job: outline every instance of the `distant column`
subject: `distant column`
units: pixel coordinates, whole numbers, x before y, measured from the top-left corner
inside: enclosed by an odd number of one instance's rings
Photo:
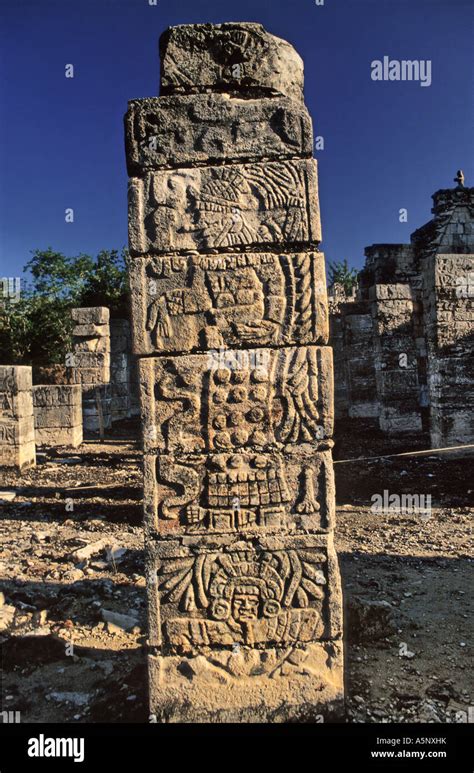
[[[0,466],[11,467],[21,470],[30,466],[34,466],[36,462],[34,421],[32,391],[32,368],[28,366],[7,366],[0,366]]]
[[[100,418],[98,410],[97,397],[98,393],[105,427],[109,427],[111,423],[110,360],[110,342],[109,309],[105,307],[92,307],[88,308],[74,308],[71,312],[75,325],[72,332],[73,336],[73,350],[72,373],[73,383],[81,385],[83,404],[83,425],[84,429],[96,432],[100,427]]]

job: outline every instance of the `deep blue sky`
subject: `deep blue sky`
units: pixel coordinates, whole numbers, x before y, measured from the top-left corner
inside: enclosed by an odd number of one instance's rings
[[[159,0],[155,7],[144,0],[0,0],[0,275],[19,275],[32,249],[50,246],[71,255],[81,252],[95,254],[102,248],[119,248],[127,242],[126,176],[122,118],[129,99],[157,95],[159,70],[157,44],[160,33],[169,25],[198,22],[259,21],[271,32],[292,42],[305,61],[305,100],[313,119],[315,134],[325,136],[325,151],[317,152],[323,231],[323,248],[330,261],[347,257],[351,265],[362,266],[364,246],[376,242],[407,242],[410,233],[430,218],[431,194],[439,188],[454,186],[452,179],[459,166],[464,169],[467,184],[473,185],[472,0],[327,0],[320,8],[311,0]],[[432,86],[423,88],[417,83],[374,83],[370,77],[370,62],[386,55],[398,59],[432,59]],[[64,223],[64,209],[74,207],[75,224]],[[74,63],[75,79],[65,79],[65,64]],[[398,223],[399,208],[408,208],[408,224]]]

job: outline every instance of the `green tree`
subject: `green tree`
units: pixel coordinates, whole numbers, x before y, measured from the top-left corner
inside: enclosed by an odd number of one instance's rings
[[[84,254],[68,257],[49,248],[45,250],[35,250],[23,271],[30,273],[30,280],[22,291],[20,299],[2,299],[0,303],[0,347],[2,362],[42,365],[64,364],[66,355],[71,349],[71,332],[73,327],[70,309],[77,306],[107,306],[115,317],[128,316],[128,286],[127,275],[128,253],[126,249],[100,252],[96,259]]]
[[[80,306],[107,306],[110,310],[113,317],[128,317],[128,298],[129,294],[128,275],[128,265],[129,261],[128,250],[123,249],[120,253],[116,250],[104,250],[99,253],[92,269],[88,272],[80,294]]]
[[[346,258],[342,261],[331,262],[329,268],[329,284],[332,285],[338,283],[343,286],[347,294],[351,293],[353,287],[357,285],[358,277],[358,271],[354,268],[350,268]]]

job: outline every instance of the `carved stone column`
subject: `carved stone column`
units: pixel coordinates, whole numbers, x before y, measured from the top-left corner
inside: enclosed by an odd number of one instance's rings
[[[328,315],[323,253],[318,251],[320,232],[316,161],[312,159],[312,125],[302,97],[303,63],[293,48],[254,23],[171,27],[161,38],[161,97],[131,101],[126,118],[126,140],[129,175],[129,230],[134,351],[139,357],[144,454],[144,504],[148,573],[150,710],[159,722],[327,721],[340,714],[343,697],[342,613],[338,565],[333,545],[334,489],[332,457],[333,407],[332,349],[328,346]]]

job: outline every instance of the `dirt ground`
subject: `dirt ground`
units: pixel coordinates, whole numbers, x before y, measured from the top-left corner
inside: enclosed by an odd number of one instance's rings
[[[42,450],[36,467],[20,475],[0,473],[0,597],[1,711],[21,712],[21,722],[147,722],[145,657],[146,607],[141,524],[141,472],[136,423],[126,422],[112,430],[102,445],[89,439],[78,449]],[[366,425],[345,423],[336,445],[337,521],[336,542],[339,553],[345,602],[347,722],[457,722],[473,719],[474,693],[472,661],[473,536],[472,519],[474,450],[395,455],[415,448],[413,443],[389,443]],[[431,512],[374,512],[371,497],[382,493],[432,495]],[[419,438],[416,448],[429,448],[427,438]]]

